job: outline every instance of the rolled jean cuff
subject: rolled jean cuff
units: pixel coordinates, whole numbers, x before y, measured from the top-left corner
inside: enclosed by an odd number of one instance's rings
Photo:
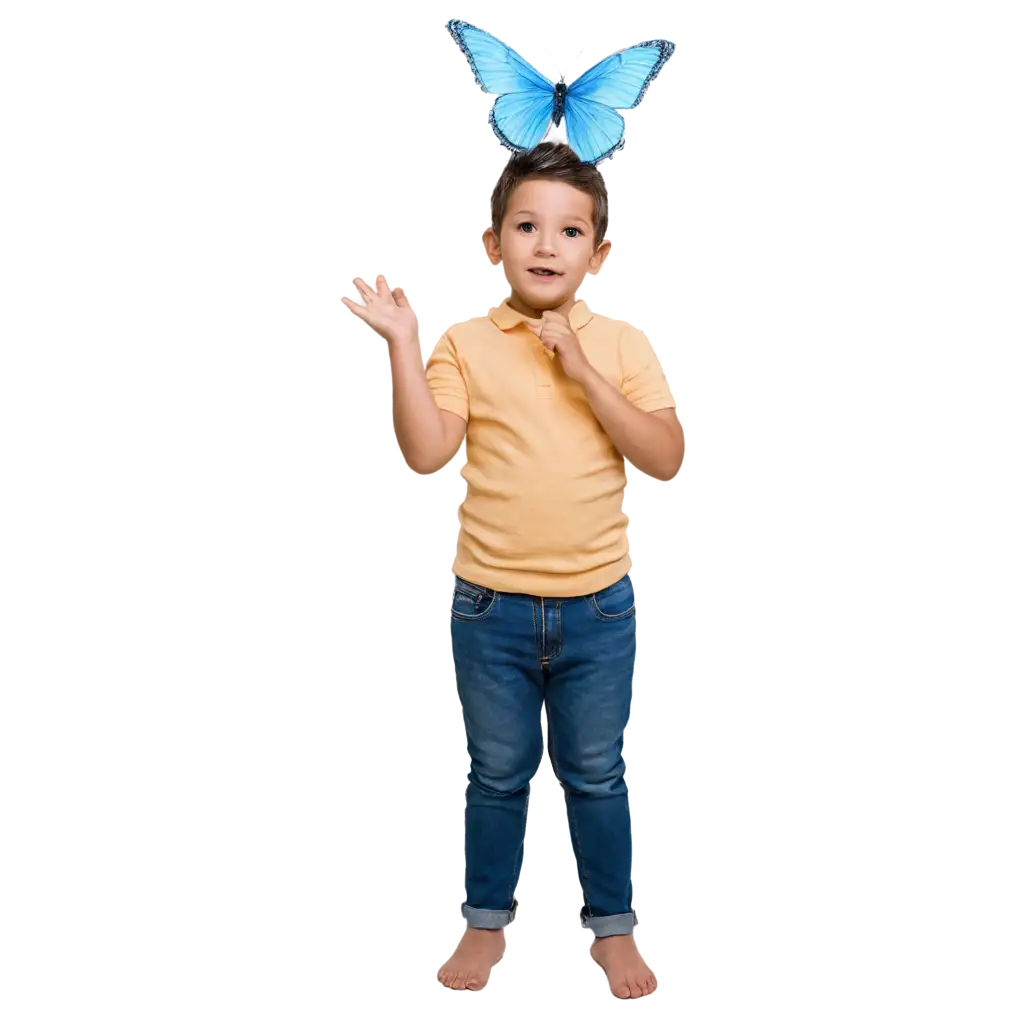
[[[581,927],[592,929],[596,937],[624,934],[631,934],[638,921],[635,910],[624,914],[610,915],[598,917],[592,916],[587,916],[585,910],[581,914]]]
[[[517,900],[513,900],[512,908],[505,910],[481,909],[471,907],[467,902],[461,906],[462,914],[470,927],[485,929],[499,929],[514,921],[518,904]]]

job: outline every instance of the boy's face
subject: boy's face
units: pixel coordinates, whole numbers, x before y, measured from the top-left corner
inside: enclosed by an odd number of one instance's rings
[[[572,303],[577,290],[587,273],[597,273],[612,244],[606,240],[594,251],[593,200],[589,195],[564,182],[544,179],[532,179],[519,184],[510,197],[498,240],[489,227],[483,236],[491,263],[501,262],[515,297],[533,310],[556,309]],[[533,268],[548,268],[556,273],[548,275],[535,273]]]

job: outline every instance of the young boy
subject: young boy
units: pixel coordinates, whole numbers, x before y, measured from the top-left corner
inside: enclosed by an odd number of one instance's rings
[[[656,981],[633,940],[630,816],[621,750],[629,712],[635,651],[635,614],[623,501],[624,459],[660,480],[672,479],[683,460],[684,437],[661,366],[645,334],[627,323],[594,314],[575,295],[585,276],[598,273],[609,252],[607,195],[601,174],[564,143],[547,142],[512,156],[492,195],[492,223],[482,237],[489,260],[502,266],[512,294],[486,315],[447,329],[423,368],[415,316],[403,291],[378,277],[376,290],[354,279],[366,307],[343,298],[348,308],[388,340],[393,375],[395,431],[406,462],[418,473],[435,473],[457,453],[465,435],[467,496],[461,508],[451,623],[455,669],[471,760],[465,812],[466,932],[437,978],[450,989],[480,990],[505,949],[503,929],[515,916],[531,780],[543,756],[540,708],[546,707],[549,757],[562,787],[584,901],[580,922],[596,934],[591,950],[618,998],[634,998],[654,992]]]

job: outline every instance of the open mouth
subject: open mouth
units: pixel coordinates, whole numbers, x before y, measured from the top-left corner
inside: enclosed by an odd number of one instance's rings
[[[557,272],[544,268],[530,268],[530,272],[536,276],[543,277],[554,277],[561,276],[561,274]]]

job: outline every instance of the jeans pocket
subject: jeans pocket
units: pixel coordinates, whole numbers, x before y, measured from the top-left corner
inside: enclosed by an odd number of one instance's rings
[[[608,587],[591,595],[589,605],[596,618],[602,621],[614,621],[627,618],[635,614],[635,599],[631,580],[628,574]]]
[[[481,586],[456,576],[452,600],[451,614],[453,618],[465,621],[471,621],[484,618],[492,611],[497,601],[497,592],[493,589]]]

